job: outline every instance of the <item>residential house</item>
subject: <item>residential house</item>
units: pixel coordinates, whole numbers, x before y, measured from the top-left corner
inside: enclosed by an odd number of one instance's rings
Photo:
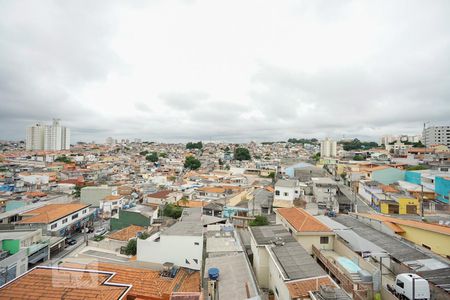
[[[89,209],[89,205],[78,203],[72,203],[70,204],[49,204],[44,206],[21,214],[21,220],[15,223],[16,228],[41,228],[45,234],[55,236],[67,236],[80,229],[91,221],[93,212]]]
[[[119,212],[110,219],[110,226],[112,231],[118,230],[134,225],[144,227],[148,227],[152,225],[154,220],[158,218],[159,207],[157,205],[153,206],[145,205],[137,205],[130,208],[124,209],[120,209]]]
[[[298,180],[289,180],[281,179],[276,182],[274,189],[274,196],[273,207],[292,207],[294,204],[294,200],[298,199],[301,195],[301,191],[300,184]]]
[[[333,179],[326,177],[314,177],[312,179],[313,193],[314,197],[319,209],[324,210],[339,212],[339,204],[337,200],[337,196],[338,188],[337,183]]]
[[[125,204],[126,198],[125,200],[124,196],[118,195],[108,195],[100,201],[100,212],[102,216],[102,218],[106,218],[108,219],[114,215],[117,214],[120,209],[122,209]]]
[[[185,208],[179,221],[162,231],[155,234],[145,240],[137,239],[137,260],[142,261],[162,264],[166,262],[170,262],[179,266],[195,270],[200,270],[202,265],[203,243],[203,230],[201,208]]]
[[[276,224],[281,224],[289,231],[297,242],[299,242],[306,251],[311,254],[312,252],[312,245],[319,249],[333,249],[334,234],[330,228],[329,228],[305,210],[300,208],[279,208],[275,210],[276,216]]]

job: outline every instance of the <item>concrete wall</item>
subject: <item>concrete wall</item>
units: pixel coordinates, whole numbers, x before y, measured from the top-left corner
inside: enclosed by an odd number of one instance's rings
[[[431,248],[431,251],[444,256],[450,256],[450,236],[448,235],[438,233],[425,230],[418,228],[407,226],[401,224],[397,224],[406,232],[401,234],[402,237],[418,245],[425,245]]]
[[[334,233],[321,233],[323,234],[311,235],[294,235],[294,237],[305,250],[310,254],[312,254],[312,245],[313,245],[318,249],[322,249],[331,250],[333,249]],[[327,236],[328,238],[328,243],[326,244],[321,244],[320,241],[320,237],[325,237]]]
[[[100,203],[100,199],[101,200],[107,196],[114,194],[113,193],[113,188],[108,186],[97,186],[95,187],[85,187],[81,189],[80,199],[81,203],[86,204],[90,204],[94,207],[99,207]]]
[[[270,257],[269,260],[269,289],[270,289],[274,292],[275,298],[276,299],[285,300],[287,299],[291,299],[289,293],[289,291],[272,257]]]
[[[266,246],[261,246],[257,247],[252,238],[251,244],[251,248],[253,255],[253,261],[252,263],[254,272],[258,283],[261,288],[269,288],[269,256],[265,247]]]
[[[196,270],[200,270],[202,265],[203,241],[203,236],[187,236],[165,235],[161,235],[159,241],[158,240],[159,233],[145,240],[138,239],[137,248],[137,260],[162,264],[166,262],[171,262],[178,266]],[[194,259],[197,259],[198,263],[195,263]]]
[[[394,168],[388,168],[386,169],[374,171],[372,173],[372,179],[379,182],[383,184],[391,184],[400,180],[404,180],[405,178],[405,171]]]
[[[449,203],[450,189],[450,179],[448,179],[441,177],[436,177],[435,180],[435,190],[437,195],[437,199],[443,202],[448,203]]]

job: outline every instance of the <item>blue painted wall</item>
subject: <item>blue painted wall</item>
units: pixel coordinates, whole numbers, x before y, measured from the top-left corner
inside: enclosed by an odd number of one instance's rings
[[[448,179],[441,177],[435,177],[435,190],[438,201],[439,200],[446,203],[449,203],[450,182],[450,179]]]
[[[386,169],[374,171],[372,173],[372,180],[378,181],[379,182],[383,184],[391,184],[400,180],[404,180],[405,178],[405,171],[394,168],[388,168]]]
[[[406,171],[405,174],[405,181],[415,184],[421,185],[421,174],[420,172],[410,171]]]

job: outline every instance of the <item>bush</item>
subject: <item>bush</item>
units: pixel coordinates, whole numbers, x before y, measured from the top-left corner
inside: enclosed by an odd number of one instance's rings
[[[262,226],[270,224],[266,216],[257,216],[256,215],[255,220],[250,221],[249,224],[251,226]]]
[[[131,239],[127,244],[124,251],[126,255],[136,255],[137,249],[137,240],[135,239]]]
[[[163,216],[170,217],[176,219],[180,218],[183,210],[181,207],[171,204],[167,204],[163,209]]]

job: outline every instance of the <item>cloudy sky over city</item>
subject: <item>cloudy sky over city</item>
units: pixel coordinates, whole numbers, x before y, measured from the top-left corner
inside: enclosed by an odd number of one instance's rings
[[[72,142],[95,140],[101,142],[108,136],[159,141],[211,140],[216,141],[285,140],[290,137],[357,137],[367,140],[378,140],[382,134],[420,133],[424,121],[439,124],[450,122],[450,1],[242,1],[182,0],[128,1],[0,1],[0,139],[25,139],[25,127],[39,121],[50,122],[52,118],[60,118],[72,131]]]

